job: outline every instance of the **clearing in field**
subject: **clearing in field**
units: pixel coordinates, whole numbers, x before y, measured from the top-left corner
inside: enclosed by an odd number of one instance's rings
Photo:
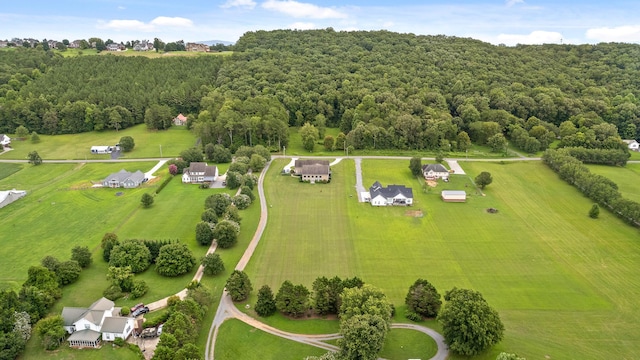
[[[499,311],[507,329],[504,341],[479,359],[494,359],[500,351],[515,352],[527,358],[573,358],[578,354],[582,359],[633,358],[639,357],[640,331],[636,325],[640,320],[634,304],[640,293],[640,271],[636,265],[640,255],[637,239],[638,232],[605,211],[597,221],[586,216],[592,203],[539,162],[505,164],[489,163],[462,163],[469,176],[454,176],[441,189],[420,191],[419,181],[412,177],[405,161],[363,160],[364,183],[376,181],[414,186],[414,209],[421,209],[426,215],[421,218],[406,216],[407,208],[375,208],[359,203],[353,196],[355,179],[353,162],[346,159],[334,168],[332,183],[327,185],[299,184],[271,169],[266,180],[267,201],[274,206],[269,209],[269,221],[264,236],[247,270],[256,288],[268,283],[276,292],[284,279],[310,286],[317,276],[359,276],[366,282],[383,289],[399,310],[398,320],[402,321],[404,297],[409,286],[418,278],[426,278],[436,286],[441,294],[455,286],[476,289]],[[467,203],[444,203],[439,198],[440,190],[465,190],[468,194]],[[482,171],[490,171],[494,179],[481,196],[469,180]],[[274,169],[281,169],[285,161],[275,160]],[[498,213],[487,213],[488,208],[500,209]]]

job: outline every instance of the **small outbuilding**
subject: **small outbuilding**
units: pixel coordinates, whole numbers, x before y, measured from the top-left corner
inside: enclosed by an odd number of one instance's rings
[[[0,191],[0,208],[4,207],[19,199],[23,197],[27,194],[25,190],[21,190],[11,189],[13,190],[4,191]]]
[[[111,146],[92,146],[91,149],[91,153],[96,154],[109,154],[113,151],[113,147]]]
[[[634,151],[639,151],[640,149],[640,143],[634,139],[629,140],[627,139],[625,140],[621,140],[626,144],[627,144],[629,150]]]
[[[443,190],[441,193],[441,197],[443,201],[448,202],[466,202],[466,193],[465,191],[457,190]]]

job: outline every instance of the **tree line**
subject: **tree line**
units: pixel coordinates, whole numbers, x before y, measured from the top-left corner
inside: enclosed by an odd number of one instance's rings
[[[202,145],[219,144],[234,150],[240,146],[261,144],[273,151],[287,145],[287,127],[309,124],[317,128],[322,140],[324,127],[340,127],[348,144],[356,149],[397,149],[465,150],[471,141],[501,151],[507,139],[527,153],[543,150],[560,135],[562,146],[597,148],[619,148],[619,138],[639,137],[640,111],[638,104],[640,46],[632,44],[496,46],[472,39],[443,36],[420,36],[382,31],[338,32],[326,29],[303,31],[280,30],[248,32],[239,39],[231,57],[177,57],[157,59],[117,56],[62,58],[32,49],[15,49],[2,55],[10,65],[0,70],[0,132],[12,133],[19,124],[41,134],[63,133],[122,128],[143,122],[147,111],[154,106],[167,106],[154,114],[179,113],[191,114],[189,125],[202,140]]]
[[[588,157],[588,152],[583,149],[561,149],[559,150],[547,150],[542,157],[543,161],[563,179],[578,189],[585,195],[599,204],[608,208],[615,214],[627,222],[635,226],[640,226],[640,203],[624,198],[618,190],[618,186],[611,180],[601,175],[593,174],[574,154],[580,157]],[[595,159],[594,155],[591,159]],[[608,162],[608,159],[603,159]]]

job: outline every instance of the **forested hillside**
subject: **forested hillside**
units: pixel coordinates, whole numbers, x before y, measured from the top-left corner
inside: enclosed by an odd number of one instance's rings
[[[510,137],[514,145],[528,152],[543,150],[558,137],[562,138],[560,146],[615,149],[624,147],[619,138],[637,138],[639,134],[640,46],[627,44],[514,46],[496,46],[471,39],[442,36],[420,36],[387,32],[338,32],[328,29],[307,31],[287,30],[248,32],[236,43],[233,56],[225,58],[211,57],[151,59],[105,56],[57,60],[41,74],[24,74],[18,83],[0,76],[0,132],[11,132],[20,124],[44,134],[110,129],[122,118],[122,127],[144,121],[145,110],[152,104],[168,105],[172,111],[192,114],[194,131],[206,142],[219,142],[231,147],[261,143],[276,149],[287,142],[286,126],[301,126],[308,122],[318,128],[321,137],[325,126],[340,127],[346,136],[346,143],[354,148],[449,149],[465,150],[470,141],[488,145],[498,151]]]
[[[57,60],[54,66],[46,67],[44,74],[35,70],[31,73],[27,71],[29,67],[43,68],[36,60],[46,52],[30,49],[17,49],[0,53],[6,57],[32,57],[31,63],[21,64],[26,68],[18,80],[3,81],[6,77],[0,78],[0,94],[3,98],[0,103],[0,132],[12,132],[18,125],[24,125],[31,131],[46,134],[72,133],[126,127],[144,122],[145,110],[155,104],[167,105],[177,113],[198,113],[201,97],[209,91],[205,86],[213,84],[222,61],[221,57],[170,57],[158,59],[151,59],[144,57],[84,56]]]

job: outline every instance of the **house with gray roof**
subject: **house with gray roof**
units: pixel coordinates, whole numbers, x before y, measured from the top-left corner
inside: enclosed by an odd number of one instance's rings
[[[306,159],[308,160],[295,160],[294,167],[295,165],[294,174],[300,177],[300,181],[319,182],[326,182],[330,181],[331,177],[330,162],[325,160]]]
[[[413,197],[412,188],[408,188],[403,185],[390,185],[384,188],[380,182],[376,181],[369,189],[369,194],[363,197],[370,202],[372,206],[411,206],[413,203]]]
[[[123,169],[116,173],[111,174],[106,178],[104,179],[102,183],[104,187],[119,188],[133,188],[137,187],[144,182],[145,178],[145,174],[139,170],[133,173],[127,171]]]
[[[191,162],[189,167],[183,170],[182,182],[196,184],[209,183],[213,182],[217,179],[218,175],[218,170],[216,166],[210,166],[205,162]]]
[[[441,179],[448,182],[449,175],[449,171],[441,164],[435,163],[437,164],[427,164],[422,166],[423,177],[427,180],[434,180]]]
[[[132,317],[124,317],[120,316],[120,308],[114,307],[114,302],[103,297],[92,304],[88,308],[68,307],[63,308],[62,315],[65,329],[70,335],[68,339],[70,347],[98,347],[101,341],[112,341],[116,338],[121,338],[125,340],[130,336],[134,328],[135,319]]]

